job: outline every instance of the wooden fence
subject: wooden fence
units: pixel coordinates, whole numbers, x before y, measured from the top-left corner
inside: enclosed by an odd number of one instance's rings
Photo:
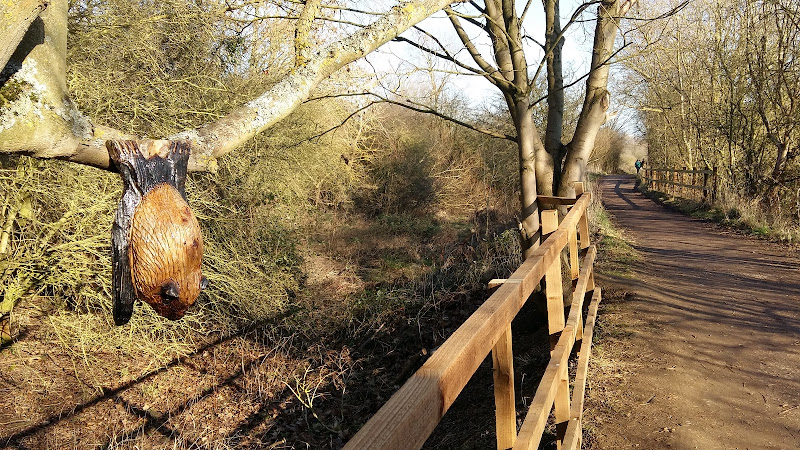
[[[594,325],[601,293],[594,285],[593,263],[596,255],[596,248],[590,244],[587,211],[591,196],[589,192],[584,193],[583,183],[576,183],[577,198],[539,197],[543,203],[567,205],[570,209],[559,226],[557,210],[542,211],[543,244],[507,279],[492,281],[498,288],[441,346],[419,370],[407,381],[346,445],[344,449],[417,449],[421,447],[487,355],[492,353],[496,419],[497,449],[534,449],[538,447],[551,412],[554,406],[558,444],[561,449],[579,448],[582,441],[582,414],[587,371]],[[551,347],[551,359],[537,388],[523,424],[517,433],[516,417],[511,322],[544,278]],[[565,301],[563,294],[561,253],[565,248],[569,249],[567,274],[573,279],[571,301]],[[571,399],[568,366],[569,357],[576,343],[581,345]],[[584,300],[591,297],[584,327]],[[569,306],[569,316],[565,319],[565,306]]]
[[[679,197],[703,201],[706,202],[716,200],[718,183],[717,178],[717,168],[704,170],[670,169],[663,168],[659,169],[646,169],[644,171],[644,180],[648,189],[663,192],[674,197]]]

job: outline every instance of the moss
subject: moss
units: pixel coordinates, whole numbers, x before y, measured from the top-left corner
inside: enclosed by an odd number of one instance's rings
[[[4,108],[8,105],[18,100],[21,96],[31,85],[27,82],[13,79],[6,82],[0,89],[0,109]],[[32,98],[33,102],[38,99]]]

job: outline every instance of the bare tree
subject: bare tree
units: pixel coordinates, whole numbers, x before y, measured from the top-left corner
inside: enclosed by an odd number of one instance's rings
[[[584,179],[590,154],[598,131],[606,120],[611,96],[607,88],[609,69],[620,20],[637,0],[610,0],[585,2],[574,11],[570,20],[563,28],[560,23],[560,0],[543,0],[546,22],[545,42],[541,45],[545,57],[535,65],[529,63],[525,50],[524,40],[533,38],[525,35],[522,24],[533,1],[528,0],[520,14],[514,0],[487,0],[480,4],[472,2],[459,8],[445,8],[448,17],[466,52],[470,55],[472,62],[467,64],[456,57],[459,52],[449,50],[436,39],[439,48],[431,48],[407,39],[403,40],[426,52],[448,60],[468,73],[481,75],[500,90],[504,98],[515,129],[519,158],[521,215],[520,220],[524,252],[527,256],[537,247],[539,239],[538,232],[539,227],[537,194],[551,195],[555,193],[566,196],[573,194],[574,182]],[[584,101],[571,141],[563,142],[565,88],[562,70],[562,55],[565,30],[579,20],[583,12],[593,5],[597,5],[597,12],[592,59],[589,73],[585,76],[586,82]],[[547,118],[544,135],[540,135],[532,116],[533,109],[541,99],[534,98],[540,73],[545,66],[547,75]],[[491,39],[493,60],[489,60],[481,54],[467,23],[483,32]]]

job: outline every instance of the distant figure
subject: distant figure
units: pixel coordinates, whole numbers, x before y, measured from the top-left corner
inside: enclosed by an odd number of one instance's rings
[[[642,160],[637,159],[635,163],[635,167],[637,171],[637,175],[639,175],[640,170],[644,164],[644,161]]]

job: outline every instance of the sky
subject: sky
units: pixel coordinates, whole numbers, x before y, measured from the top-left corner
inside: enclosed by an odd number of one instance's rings
[[[562,59],[563,63],[564,83],[566,86],[589,71],[597,6],[592,5],[583,12],[577,23],[571,25],[566,33]],[[386,73],[409,72],[413,66],[427,67],[433,58],[406,43],[391,41],[365,58],[377,71]],[[467,103],[471,110],[479,109],[490,102],[501,102],[500,91],[481,76],[451,75],[447,80],[449,94],[458,96]],[[460,60],[472,66],[476,66],[460,42],[444,12],[439,12],[418,25],[435,36],[454,52],[461,50],[458,56]],[[621,105],[618,96],[613,95],[615,76],[621,73],[612,66],[609,88],[612,92],[611,110],[619,114],[619,126],[625,132],[632,135],[639,134],[637,113]],[[539,42],[544,42],[544,12],[541,1],[533,0],[523,25],[524,32]],[[462,20],[468,32],[487,60],[492,61],[490,40],[485,33]],[[529,40],[525,40],[527,61],[533,73],[544,55],[541,47]],[[580,0],[562,0],[560,14],[562,27],[566,25],[577,8],[584,3]],[[406,87],[428,81],[417,73],[417,77],[407,77],[401,83]],[[581,93],[585,83],[581,81],[567,90],[569,94],[576,95]],[[419,42],[420,33],[410,29],[403,36]],[[452,70],[455,66],[437,62],[439,68]],[[518,12],[524,8],[525,1],[517,1]],[[435,43],[429,43],[431,47],[435,47]],[[582,24],[581,19],[588,21]],[[546,76],[542,72],[539,77]]]
[[[563,57],[565,84],[585,74],[588,70],[591,58],[592,23],[585,25],[579,23],[571,26],[566,35]],[[366,58],[378,71],[395,72],[399,69],[409,71],[412,65],[426,67],[430,63],[423,53],[406,43],[398,42],[390,42]],[[485,102],[487,98],[497,98],[499,91],[481,76],[450,76],[451,91],[459,93],[475,107]],[[449,21],[442,11],[418,24],[421,28],[436,36],[453,52],[463,48]],[[524,31],[539,42],[544,42],[544,13],[540,0],[534,0],[523,24]],[[470,35],[487,60],[491,60],[491,46],[488,36],[476,28],[463,22]],[[534,72],[544,53],[538,45],[526,39],[526,59]],[[566,24],[577,6],[584,2],[575,0],[564,0],[561,6],[561,19],[562,27]],[[460,60],[472,66],[476,65],[464,49],[458,55]],[[410,30],[402,35],[413,40],[419,40],[420,33]],[[597,7],[591,7],[583,13],[584,18],[592,18]],[[524,1],[520,1],[517,6],[520,12],[524,6]],[[446,69],[451,69],[455,66],[448,65]],[[445,68],[440,62],[438,67]]]

